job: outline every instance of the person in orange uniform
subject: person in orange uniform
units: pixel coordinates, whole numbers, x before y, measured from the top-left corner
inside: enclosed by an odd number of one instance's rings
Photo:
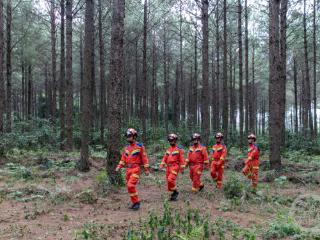
[[[136,191],[136,186],[139,181],[140,175],[140,168],[142,165],[147,176],[150,173],[149,168],[149,161],[143,144],[136,142],[137,135],[137,131],[133,128],[129,128],[126,132],[125,136],[129,144],[125,148],[124,152],[122,154],[121,159],[116,169],[117,172],[122,168],[126,168],[126,181],[128,192],[130,195],[132,206],[129,208],[133,210],[138,210],[140,207],[140,202],[138,196],[137,189]]]
[[[181,146],[177,146],[177,142],[178,138],[177,135],[172,133],[168,135],[168,141],[170,145],[170,146],[166,151],[164,155],[163,159],[160,165],[160,169],[161,169],[166,166],[166,176],[168,191],[172,192],[171,195],[170,200],[174,202],[177,198],[179,194],[178,189],[177,191],[176,181],[178,173],[183,171],[185,167],[185,162],[183,154],[183,150]]]
[[[201,138],[200,134],[196,133],[195,133],[191,135],[191,140],[194,144],[190,147],[187,155],[186,164],[189,165],[190,171],[190,177],[192,181],[192,191],[196,193],[197,192],[203,190],[204,186],[204,185],[201,181],[201,176],[204,169],[204,168],[208,169],[209,168],[209,164],[208,153],[206,147],[200,143],[201,139]]]
[[[252,181],[252,187],[255,188],[256,188],[258,183],[259,163],[259,159],[260,151],[258,146],[256,143],[256,137],[254,134],[250,134],[248,137],[248,141],[249,145],[248,151],[247,158],[245,162],[245,166],[242,171],[242,172],[246,177]]]
[[[215,134],[216,143],[212,148],[212,157],[211,172],[211,176],[214,181],[216,181],[216,187],[221,190],[223,177],[224,167],[224,162],[227,154],[227,150],[226,146],[222,143],[223,138],[223,134],[219,132]]]

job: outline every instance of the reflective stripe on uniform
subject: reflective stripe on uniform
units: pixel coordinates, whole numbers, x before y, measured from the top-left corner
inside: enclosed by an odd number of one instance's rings
[[[195,192],[199,191],[198,190],[197,188],[192,187],[192,191]]]
[[[171,173],[175,175],[177,175],[177,172],[173,170],[171,170]]]

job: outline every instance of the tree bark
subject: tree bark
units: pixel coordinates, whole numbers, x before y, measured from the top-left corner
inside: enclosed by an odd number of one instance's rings
[[[60,121],[60,146],[61,150],[65,150],[65,0],[61,0],[60,6],[61,8],[61,31],[60,35],[61,39],[60,60],[60,76],[59,95],[59,101]]]
[[[203,138],[203,140],[204,144],[208,144],[209,138],[209,102],[209,83],[208,77],[209,79],[209,74],[208,45],[209,34],[208,23],[208,10],[209,4],[208,0],[202,0],[202,7],[201,9],[202,15],[201,19],[202,23],[202,32],[203,36],[202,45],[202,92],[201,99],[202,97],[201,106],[201,127]]]
[[[223,118],[223,123],[222,127],[224,134],[224,142],[228,143],[227,142],[228,138],[228,117],[229,119],[228,112],[228,85],[227,66],[227,58],[228,60],[227,53],[227,6],[227,2],[228,1],[224,0],[223,9],[223,19],[224,17],[223,24],[224,28],[223,37],[224,38],[223,45],[223,56],[224,54],[223,63],[223,112],[222,111]]]
[[[4,75],[4,22],[3,5],[3,1],[0,1],[0,133],[1,135],[4,131],[4,125],[3,118],[5,111],[4,106],[5,108],[5,103],[4,105],[5,99],[5,93],[4,80],[5,82]]]
[[[293,63],[293,71],[294,89],[294,113],[295,111],[294,118],[294,130],[295,134],[298,134],[298,101],[298,96],[297,79],[297,66],[296,59],[294,56]]]
[[[28,78],[27,82],[28,80],[27,87],[27,114],[28,120],[31,120],[32,116],[32,111],[33,113],[32,108],[32,68],[30,64],[28,67]]]
[[[100,0],[98,1],[99,9],[99,46],[100,66],[100,141],[103,146],[104,144],[104,129],[105,125],[106,109],[106,90],[105,69],[105,59],[104,41],[103,37],[102,20],[102,1]]]
[[[194,47],[194,75],[191,88],[192,89],[191,100],[190,124],[193,127],[195,127],[197,123],[197,119],[198,99],[198,59],[197,61],[198,53],[198,42],[197,29],[195,25]]]
[[[93,53],[94,49],[92,47],[94,43],[94,0],[86,0],[85,21],[85,26],[84,49],[84,74],[82,86],[81,121],[81,156],[78,167],[80,171],[89,171],[90,168],[89,163],[89,152],[90,132],[91,126],[92,102],[91,96],[92,86],[92,80],[93,76],[92,72],[93,66]]]
[[[316,21],[317,4],[316,0],[314,0],[313,5],[313,109],[314,107],[313,111],[314,123],[313,139],[317,139],[318,130],[317,113],[317,41],[316,32],[317,28]]]
[[[217,132],[220,128],[220,101],[220,36],[219,27],[220,23],[219,14],[219,0],[217,0],[216,3],[215,19],[216,21],[216,31],[215,29],[216,35],[216,50],[215,48],[216,54],[216,64],[215,71],[216,69],[215,76],[215,87],[214,98],[215,100],[213,106],[213,130]]]
[[[241,18],[242,13],[242,9],[241,0],[238,0],[238,36],[239,60],[239,108],[239,144],[240,148],[242,148],[244,139],[243,134],[243,123],[244,119],[243,100],[243,64],[242,45],[242,16]]]
[[[269,5],[270,9],[269,16],[269,122],[270,152],[269,157],[270,161],[270,165],[272,169],[279,169],[281,166],[281,154],[280,156],[282,124],[281,123],[282,119],[281,108],[281,101],[282,99],[280,95],[281,83],[279,77],[281,73],[279,48],[279,12],[280,0],[271,0]]]
[[[66,126],[66,135],[67,139],[66,144],[66,150],[71,151],[73,147],[73,86],[72,63],[72,51],[73,47],[72,42],[72,20],[73,22],[72,15],[72,0],[66,0],[66,94]]]
[[[108,174],[111,184],[119,184],[123,181],[120,174],[115,174],[114,170],[120,158],[121,138],[121,109],[122,105],[121,98],[121,94],[122,84],[124,80],[123,73],[124,64],[123,63],[123,51],[124,28],[125,6],[125,0],[113,0],[112,26],[111,33],[110,63],[110,79],[111,87],[114,91],[110,91],[109,99],[111,100],[109,110],[109,136],[107,144],[107,150],[108,154],[107,159],[107,170]]]
[[[11,133],[12,115],[12,64],[11,58],[12,52],[11,39],[12,11],[12,4],[11,0],[7,0],[7,13],[6,20],[7,18],[6,25],[6,75],[7,79],[6,92],[6,122],[6,131]]]
[[[310,86],[309,65],[308,55],[307,36],[307,32],[306,11],[306,0],[304,0],[304,12],[303,16],[304,36],[304,57],[305,65],[304,69],[305,83],[305,105],[303,109],[304,114],[303,115],[303,123],[304,131],[305,135],[307,133],[311,134],[313,131],[313,121],[311,111],[311,95]]]
[[[280,88],[281,94],[281,106],[280,104],[281,112],[281,130],[282,128],[281,137],[281,147],[285,147],[285,133],[286,101],[286,73],[287,69],[286,66],[287,56],[286,52],[287,48],[287,39],[286,35],[287,23],[287,8],[288,0],[281,0],[280,15],[280,59],[281,73],[280,77],[281,89]]]
[[[50,11],[51,36],[51,64],[52,70],[51,68],[52,82],[52,100],[50,112],[52,122],[55,122],[56,116],[56,97],[57,92],[56,75],[56,32],[55,13],[55,0],[51,0]]]
[[[143,133],[142,138],[143,136],[143,141],[146,142],[146,128],[147,121],[146,123],[147,113],[147,88],[148,84],[147,79],[147,39],[148,19],[148,1],[144,0],[144,15],[143,34],[143,63],[142,70],[143,80],[143,84],[144,88],[141,89],[142,93],[142,106],[140,114],[141,118],[142,128]]]
[[[156,47],[155,38],[153,39],[152,52],[152,89],[151,108],[152,110],[151,115],[151,119],[152,123],[151,124],[154,130],[157,126],[158,114],[158,97],[157,78],[157,51]]]
[[[166,33],[167,29],[166,26],[166,22],[164,27],[163,46],[163,55],[164,81],[164,106],[165,104],[164,111],[164,118],[166,133],[168,133],[168,129],[169,105],[169,83],[167,75],[167,37]]]
[[[248,29],[248,11],[247,0],[245,0],[245,5],[244,7],[245,13],[244,12],[245,17],[245,81],[246,85],[245,98],[245,132],[248,133],[249,131],[249,103],[250,105],[249,92],[250,87],[249,84],[249,48]]]

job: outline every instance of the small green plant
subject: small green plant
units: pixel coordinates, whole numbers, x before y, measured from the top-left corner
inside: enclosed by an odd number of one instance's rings
[[[286,215],[280,214],[279,214],[276,219],[276,220],[270,223],[267,229],[263,235],[264,240],[265,239],[276,239],[283,238],[289,236],[293,236],[301,233],[301,230],[298,225],[294,222],[293,218],[290,217]]]
[[[274,182],[275,182],[276,186],[281,187],[283,187],[288,183],[287,178],[286,176],[281,176],[277,178],[276,178]]]
[[[224,186],[223,191],[226,198],[229,199],[241,198],[242,194],[243,196],[244,185],[238,177],[234,176],[230,176],[230,177],[224,184]]]
[[[85,223],[81,229],[77,231],[76,232],[75,240],[100,240],[109,239],[109,232],[110,226],[104,224],[93,222],[88,222],[90,223]]]
[[[96,195],[93,191],[89,190],[86,190],[82,192],[76,195],[76,196],[79,200],[81,203],[86,204],[94,204],[96,203],[98,199]]]

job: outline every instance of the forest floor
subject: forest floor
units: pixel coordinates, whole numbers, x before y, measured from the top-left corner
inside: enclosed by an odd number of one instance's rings
[[[149,177],[142,174],[138,190],[141,201],[141,208],[138,212],[129,210],[129,197],[125,187],[111,190],[106,181],[106,177],[103,154],[94,155],[91,160],[92,166],[90,172],[82,173],[76,170],[76,162],[79,158],[78,153],[55,153],[21,152],[17,150],[6,158],[0,160],[0,239],[102,239],[126,239],[130,229],[137,230],[142,227],[144,221],[148,221],[150,214],[161,214],[164,208],[164,204],[169,195],[166,190],[165,173],[161,171],[153,171]],[[224,228],[225,233],[224,238],[212,235],[212,239],[251,239],[248,233],[259,238],[279,239],[283,237],[288,240],[291,235],[295,235],[295,229],[288,233],[292,222],[304,231],[318,232],[320,228],[320,156],[312,156],[304,161],[300,161],[300,155],[291,155],[289,160],[285,158],[286,171],[280,176],[272,176],[272,171],[267,170],[267,166],[261,165],[261,181],[256,192],[250,192],[248,187],[245,195],[235,200],[227,197],[224,191],[215,189],[208,170],[203,173],[204,191],[196,194],[191,193],[191,186],[188,170],[178,178],[178,183],[180,194],[178,201],[169,203],[170,209],[179,214],[185,213],[189,209],[198,209],[201,216],[208,216],[210,223],[219,219],[231,223],[241,229],[248,229],[246,235],[238,238],[229,233],[228,227]],[[246,185],[250,184],[240,175],[241,163],[237,151],[231,152],[225,174],[225,182],[236,175]],[[150,156],[151,163],[155,166],[160,162],[160,152]],[[312,204],[306,204],[308,198],[312,198]],[[307,236],[311,239],[320,239],[316,237]],[[266,156],[262,156],[262,162],[266,160]],[[301,207],[302,211],[296,210],[297,206]],[[283,229],[277,229],[283,225]],[[299,239],[308,239],[303,237]]]

